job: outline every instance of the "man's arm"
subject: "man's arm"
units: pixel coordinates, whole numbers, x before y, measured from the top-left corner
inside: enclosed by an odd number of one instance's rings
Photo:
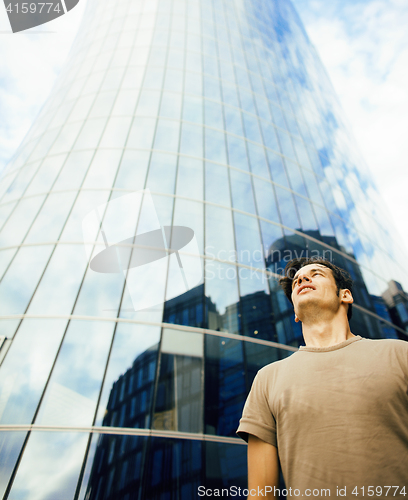
[[[278,488],[279,484],[279,465],[277,449],[276,447],[259,439],[253,435],[248,434],[248,486],[249,492],[248,500],[252,500],[260,498],[275,499],[274,492],[274,487]],[[258,495],[258,486],[263,494]],[[254,494],[256,495],[251,495],[251,489]]]

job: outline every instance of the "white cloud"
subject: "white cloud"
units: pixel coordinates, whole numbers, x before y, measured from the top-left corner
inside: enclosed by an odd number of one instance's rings
[[[82,0],[77,6],[65,15],[51,22],[25,32],[13,34],[11,30],[5,9],[0,8],[0,117],[0,171],[2,170],[21,142],[49,94],[57,76],[67,56],[81,19],[86,0]]]
[[[408,22],[408,4],[401,0],[380,0],[344,2],[333,0],[329,3],[319,0],[308,2],[304,0],[294,0],[307,31],[319,54],[329,74],[362,153],[375,177],[376,183],[399,229],[404,246],[408,250],[408,235],[406,231],[406,214],[408,210],[408,198],[404,192],[408,183],[408,142],[405,138],[408,128],[408,37],[406,33]]]

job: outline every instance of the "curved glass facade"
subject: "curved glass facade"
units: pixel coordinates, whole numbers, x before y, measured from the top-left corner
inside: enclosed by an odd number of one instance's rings
[[[0,381],[0,492],[4,499],[195,499],[199,488],[236,488],[238,498],[246,498],[246,447],[235,435],[243,404],[257,369],[292,353],[302,341],[301,330],[276,280],[288,260],[295,256],[322,255],[348,270],[356,281],[352,331],[368,338],[406,338],[404,330],[390,315],[382,297],[392,279],[406,288],[408,279],[403,252],[399,249],[370,175],[356,151],[327,77],[291,4],[286,0],[124,0],[120,2],[91,0],[64,71],[44,108],[0,180]],[[116,273],[91,267],[125,226],[130,232],[115,250],[128,259]],[[143,261],[132,261],[136,238],[151,231],[160,242],[162,254]],[[137,192],[139,197],[134,208],[114,217],[111,207],[126,206],[125,196]],[[179,229],[190,231],[181,245],[175,243]],[[96,225],[82,222],[95,217]]]

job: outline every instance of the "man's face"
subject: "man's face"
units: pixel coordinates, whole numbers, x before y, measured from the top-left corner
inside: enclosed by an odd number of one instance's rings
[[[325,266],[320,264],[308,264],[297,271],[292,282],[292,300],[296,316],[300,319],[304,310],[309,306],[317,305],[322,308],[331,307],[337,308],[341,302],[341,297],[339,297],[337,286],[331,270]]]

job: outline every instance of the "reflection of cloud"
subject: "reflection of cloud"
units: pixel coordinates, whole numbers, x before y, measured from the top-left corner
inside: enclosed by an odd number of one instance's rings
[[[70,498],[74,496],[78,476],[83,459],[88,438],[88,434],[41,432],[35,432],[31,435],[9,497],[10,500],[51,500],[60,497],[62,491],[65,498]]]
[[[2,118],[0,124],[0,171],[11,157],[27,132],[39,110],[50,92],[56,78],[64,63],[82,15],[86,0],[82,0],[72,12],[44,26],[35,28],[36,34],[30,34],[30,30],[23,34],[12,34],[6,12],[2,5],[0,12],[0,58],[1,62],[0,71],[0,112]],[[38,34],[39,31],[53,31],[53,33]]]
[[[408,180],[408,173],[406,169],[406,159],[408,155],[408,145],[405,139],[405,132],[408,127],[408,96],[406,90],[408,83],[408,40],[406,36],[406,28],[408,21],[408,4],[397,0],[375,0],[360,2],[334,0],[328,3],[321,0],[308,1],[304,0],[294,0],[294,4],[301,16],[310,37],[315,45],[336,89],[346,113],[352,124],[355,137],[381,189],[381,193],[391,210],[397,226],[405,229],[405,215],[408,209],[404,190]],[[408,248],[408,236],[400,230],[406,246]]]

